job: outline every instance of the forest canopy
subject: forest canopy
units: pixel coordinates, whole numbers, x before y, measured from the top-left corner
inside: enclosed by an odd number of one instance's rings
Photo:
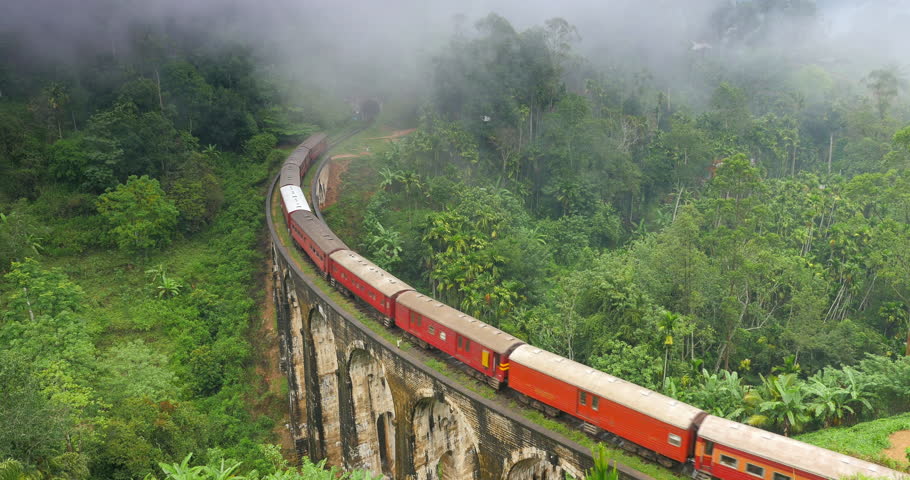
[[[355,191],[329,212],[330,222],[371,258],[425,292],[543,348],[685,400],[722,415],[787,433],[903,411],[909,390],[902,379],[883,380],[876,368],[907,368],[910,351],[910,169],[910,114],[901,69],[885,65],[857,79],[810,56],[781,58],[772,73],[753,77],[740,75],[742,68],[757,68],[768,59],[746,59],[727,66],[720,60],[743,45],[728,45],[714,53],[693,49],[686,54],[685,79],[675,83],[617,63],[603,68],[608,59],[585,57],[577,52],[578,30],[561,17],[522,30],[495,13],[456,34],[432,59],[432,86],[416,119],[419,130],[384,150],[368,167],[374,174],[349,173],[356,190],[376,191],[365,204]],[[747,2],[716,18],[720,30],[750,19]],[[795,22],[815,18],[814,8],[773,11]],[[780,405],[794,391],[802,400],[795,405]]]

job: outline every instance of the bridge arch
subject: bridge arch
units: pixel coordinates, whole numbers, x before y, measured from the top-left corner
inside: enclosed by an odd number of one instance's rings
[[[395,412],[393,396],[387,381],[384,367],[370,352],[363,348],[362,342],[357,343],[348,356],[348,367],[353,403],[354,423],[357,443],[354,449],[355,458],[352,463],[375,473],[381,473],[390,478],[394,477],[396,464],[395,447]]]
[[[565,463],[559,458],[552,454],[533,447],[526,447],[511,453],[508,463],[504,466],[502,480],[564,480],[568,474],[575,478],[583,478],[585,474],[572,466]]]
[[[414,468],[417,480],[438,480],[447,479],[469,480],[479,478],[477,451],[477,441],[471,428],[461,412],[446,400],[435,397],[425,397],[417,401],[413,409],[412,418],[412,445]]]
[[[319,398],[315,405],[318,405],[321,415],[321,425],[322,443],[328,463],[332,465],[344,465],[343,460],[342,437],[340,418],[338,379],[338,362],[336,344],[334,334],[321,305],[317,303],[311,306],[309,313],[309,325],[314,354]]]

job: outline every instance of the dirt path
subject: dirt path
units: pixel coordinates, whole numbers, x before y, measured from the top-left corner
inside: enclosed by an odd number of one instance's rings
[[[407,135],[416,131],[416,128],[410,128],[412,129],[400,130],[394,131],[391,135],[379,137],[368,138],[365,140],[371,140],[392,139],[396,139]]]
[[[325,200],[322,208],[328,207],[337,202],[340,195],[342,182],[341,177],[344,172],[346,172],[353,158],[357,158],[364,155],[369,155],[369,152],[364,152],[360,154],[349,154],[337,155],[332,157],[328,166],[329,170],[329,181],[327,190],[325,194]]]
[[[264,293],[261,299],[259,320],[257,331],[252,341],[256,353],[255,358],[256,389],[259,397],[253,401],[253,415],[267,415],[277,419],[273,432],[286,459],[293,463],[298,461],[293,440],[286,426],[289,421],[287,409],[288,401],[287,394],[282,391],[285,378],[279,367],[279,335],[276,329],[276,315],[273,300],[274,286],[272,276],[272,262],[269,258],[263,280]]]
[[[370,155],[370,152],[366,151],[362,151],[362,152],[354,154],[345,154],[333,155],[331,158],[332,161],[336,160],[345,159],[349,159],[358,158],[364,156]]]
[[[892,447],[883,451],[884,454],[890,458],[907,463],[907,455],[906,451],[909,446],[910,448],[910,430],[903,431],[899,431],[894,433],[889,437]]]

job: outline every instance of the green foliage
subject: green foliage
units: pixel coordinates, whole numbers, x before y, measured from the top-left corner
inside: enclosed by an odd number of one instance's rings
[[[586,474],[585,478],[589,480],[618,480],[619,476],[616,463],[614,461],[611,469],[606,450],[603,444],[598,444],[596,448],[592,450],[592,456],[594,460],[594,465],[590,471]]]
[[[220,181],[215,174],[207,155],[199,154],[193,154],[188,162],[183,165],[174,176],[170,177],[165,183],[165,190],[167,195],[179,212],[179,222],[182,229],[189,232],[198,232],[205,226],[210,224],[219,211],[224,201],[224,196]],[[218,152],[213,152],[212,156]]]
[[[44,249],[43,244],[47,230],[36,217],[29,213],[24,202],[19,202],[8,213],[0,212],[0,271],[5,271],[9,268],[12,261],[22,261],[29,257],[38,257]]]
[[[62,452],[67,426],[67,419],[42,391],[32,368],[20,358],[8,351],[0,352],[0,458],[13,458],[32,466],[49,460],[53,457]],[[12,471],[16,465],[6,465],[7,471]]]
[[[795,437],[799,440],[846,454],[863,458],[875,458],[881,451],[890,447],[889,437],[897,431],[910,430],[910,413],[901,415],[864,422],[848,427],[839,427],[829,428],[815,432],[803,434]]]
[[[45,270],[35,259],[27,258],[22,262],[13,262],[11,269],[4,277],[8,291],[4,302],[7,308],[4,316],[8,319],[26,320],[35,321],[36,318],[44,316],[54,317],[68,311],[76,311],[83,305],[84,297],[83,289],[58,270]]]
[[[275,146],[277,142],[277,138],[273,135],[269,133],[261,133],[253,136],[244,143],[243,150],[246,156],[251,160],[255,162],[264,162],[266,158]]]
[[[99,372],[98,386],[106,401],[119,404],[129,398],[147,398],[153,401],[162,401],[174,397],[179,385],[176,376],[168,366],[168,357],[157,352],[140,340],[136,340],[113,346],[100,357],[101,365]]]
[[[179,212],[172,202],[167,199],[158,181],[147,176],[138,177],[132,176],[125,183],[99,196],[97,205],[99,213],[107,220],[111,227],[110,234],[121,249],[129,251],[146,250],[154,246],[167,244],[171,237],[178,218]]]
[[[247,474],[234,473],[243,468],[243,463],[232,459],[219,458],[215,463],[211,461],[205,465],[190,466],[192,453],[186,456],[180,463],[159,463],[159,467],[165,475],[161,480],[224,480],[229,479],[246,480],[372,480],[379,477],[373,477],[369,472],[362,470],[356,470],[344,472],[334,467],[326,469],[325,460],[315,463],[304,457],[299,467],[291,468],[283,461],[277,463],[271,472],[261,472],[254,470]]]

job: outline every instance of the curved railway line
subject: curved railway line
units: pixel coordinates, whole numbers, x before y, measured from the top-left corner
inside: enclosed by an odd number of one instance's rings
[[[831,480],[859,474],[875,478],[908,479],[903,473],[714,416],[686,404],[535,347],[422,294],[349,249],[324,223],[319,205],[326,186],[322,174],[328,162],[327,151],[359,132],[357,128],[338,134],[331,142],[322,134],[312,136],[291,153],[268,193],[267,212],[273,242],[276,234],[270,204],[275,186],[279,186],[282,211],[293,244],[285,247],[301,249],[325,279],[344,294],[357,300],[360,309],[424,347],[436,350],[439,357],[499,389],[507,389],[508,395],[551,415],[560,414],[568,425],[579,428],[597,440],[609,442],[673,470],[704,480]],[[310,189],[312,206],[306,200],[299,182],[315,164],[317,170]]]

